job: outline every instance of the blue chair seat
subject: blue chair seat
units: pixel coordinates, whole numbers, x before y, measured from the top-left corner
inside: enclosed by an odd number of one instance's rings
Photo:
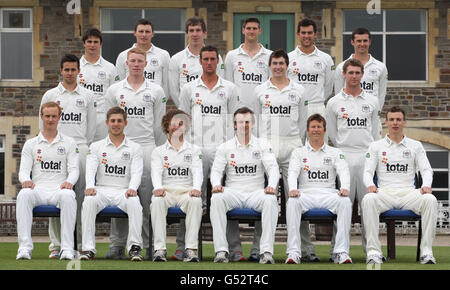
[[[421,216],[416,214],[412,211],[411,210],[399,209],[392,209],[385,212],[380,215],[381,218],[386,218],[405,219],[409,218],[414,219],[419,219],[422,217]]]
[[[119,215],[128,215],[118,207],[116,206],[108,206],[106,207],[97,214],[102,215],[110,215],[114,216]]]
[[[58,208],[54,205],[40,205],[34,208],[33,209],[33,216],[36,217],[59,217],[60,215],[60,209]]]
[[[309,210],[302,215],[302,219],[335,219],[336,217],[337,216],[327,209],[319,208],[315,208]]]
[[[236,208],[227,212],[227,217],[231,219],[253,219],[257,220],[261,218],[261,213],[251,208]]]
[[[185,217],[185,213],[180,209],[182,208],[176,207],[170,207],[169,206],[167,215],[171,217]]]

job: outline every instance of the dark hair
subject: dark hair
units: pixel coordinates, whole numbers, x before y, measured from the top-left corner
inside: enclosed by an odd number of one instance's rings
[[[203,47],[202,47],[200,51],[200,60],[202,57],[202,53],[205,51],[215,51],[217,56],[217,58],[219,58],[219,54],[218,50],[215,46],[207,45]]]
[[[344,62],[343,68],[343,72],[346,73],[348,66],[353,66],[360,67],[363,74],[364,70],[364,66],[360,60],[352,58],[350,58]]]
[[[260,22],[258,18],[254,17],[248,17],[250,18],[246,18],[243,23],[242,26],[242,28],[245,28],[246,24],[249,23],[258,23],[258,27],[260,27]]]
[[[289,58],[287,53],[282,49],[279,49],[272,52],[269,58],[269,67],[273,58],[278,58],[283,57],[286,63],[286,65],[289,65]]]
[[[106,116],[107,118],[105,119],[109,120],[110,116],[113,114],[121,114],[123,116],[124,120],[127,120],[127,114],[121,107],[117,106],[110,108],[107,112]]]
[[[195,16],[188,19],[185,24],[185,30],[187,34],[189,26],[195,26],[200,25],[202,29],[203,32],[207,31],[206,26],[206,24],[203,18],[196,16]]]
[[[83,43],[90,37],[95,37],[100,39],[100,43],[102,43],[102,34],[100,30],[96,28],[90,28],[92,29],[88,29],[84,34],[82,39]]]
[[[138,25],[150,25],[152,29],[152,31],[154,31],[154,27],[151,21],[147,19],[143,18],[137,21],[135,25],[134,30],[136,33]]]
[[[326,131],[326,121],[324,117],[320,114],[316,113],[308,117],[307,122],[307,129],[308,131],[310,122],[315,121],[322,123],[323,123],[324,130]]]
[[[316,31],[317,33],[317,27],[316,23],[312,20],[307,18],[303,18],[305,19],[300,20],[297,27],[297,33],[301,32],[300,31],[300,27],[314,26],[313,27],[314,34]]]
[[[183,111],[178,109],[174,109],[167,111],[165,115],[162,117],[161,126],[162,128],[164,133],[167,134],[169,133],[169,127],[171,122],[174,117],[177,117],[184,120],[185,121],[184,123],[186,127],[186,131],[190,129],[191,123],[191,119],[190,115]]]
[[[233,118],[234,123],[235,121],[236,115],[239,114],[245,114],[250,113],[252,116],[252,120],[254,124],[255,120],[254,113],[250,108],[246,107],[241,107],[237,109],[234,113]]]
[[[352,38],[350,39],[354,40],[356,34],[360,35],[363,34],[368,34],[370,40],[371,38],[371,34],[369,30],[365,28],[356,28],[352,33]]]
[[[80,68],[80,62],[79,58],[75,55],[71,54],[65,54],[62,58],[60,64],[61,69],[63,68],[63,64],[66,62],[75,62],[77,63],[77,67]]]
[[[406,114],[404,110],[398,106],[394,106],[392,107],[387,111],[386,116],[386,120],[387,118],[388,113],[392,113],[401,112],[403,115],[403,119],[406,120]]]

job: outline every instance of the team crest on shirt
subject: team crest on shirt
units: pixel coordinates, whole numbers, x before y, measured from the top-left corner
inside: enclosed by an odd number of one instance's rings
[[[153,66],[158,66],[159,63],[157,58],[151,58],[150,60],[150,64]]]
[[[151,100],[151,95],[145,94],[143,97],[143,101],[148,102],[152,101]]]
[[[408,148],[408,150],[403,151],[403,158],[408,159],[412,158],[411,157],[411,152]]]
[[[102,71],[99,71],[97,75],[98,78],[102,80],[105,80],[106,78],[106,72]]]
[[[185,154],[184,157],[184,162],[191,163],[192,161],[192,154],[188,153],[189,154]]]
[[[77,99],[76,102],[76,106],[79,107],[84,107],[85,104],[83,99]]]
[[[367,104],[363,104],[361,107],[362,112],[365,113],[370,113],[371,111],[371,107]]]
[[[127,102],[123,101],[121,103],[120,101],[120,106],[123,107],[125,107],[126,103]]]
[[[170,162],[164,162],[164,167],[167,168],[168,168],[170,164],[168,163]]]
[[[329,166],[332,164],[332,158],[330,157],[324,157],[323,162],[324,165]]]
[[[297,98],[296,94],[292,93],[288,96],[290,102],[295,102],[296,100],[296,96]]]
[[[252,154],[253,159],[257,159],[257,160],[261,159],[261,152],[259,151],[254,151]]]
[[[226,95],[225,91],[219,91],[218,94],[219,97],[223,99],[225,99]]]
[[[257,68],[265,68],[266,67],[266,63],[262,60],[258,60],[257,63]]]
[[[370,69],[369,71],[369,75],[373,76],[377,76],[378,72],[376,69]]]
[[[61,146],[57,148],[57,154],[59,155],[63,155],[67,152],[66,151],[65,147],[64,147]]]
[[[121,159],[124,160],[130,160],[131,156],[130,152],[126,152],[126,151],[122,153]]]
[[[315,63],[314,61],[314,68],[317,69],[322,69],[322,63],[320,61],[316,61]]]

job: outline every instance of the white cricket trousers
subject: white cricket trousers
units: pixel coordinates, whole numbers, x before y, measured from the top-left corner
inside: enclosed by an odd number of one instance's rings
[[[382,255],[381,246],[378,236],[379,232],[379,215],[387,210],[395,208],[412,210],[416,214],[421,215],[422,227],[421,252],[421,256],[432,254],[432,246],[435,235],[438,210],[438,206],[436,198],[433,194],[421,194],[419,189],[412,188],[379,188],[377,193],[367,193],[362,202],[364,221],[364,228],[366,229],[367,247],[367,255]]]
[[[96,252],[95,245],[95,225],[96,215],[107,206],[117,206],[123,211],[128,214],[128,222],[129,228],[127,242],[127,251],[130,251],[132,245],[137,245],[142,248],[142,207],[138,196],[126,198],[125,193],[127,189],[122,189],[102,187],[96,187],[96,196],[86,196],[82,206],[82,222],[83,226],[82,231],[82,250]]]
[[[72,251],[74,248],[74,234],[76,217],[77,205],[75,198],[75,193],[73,190],[65,189],[50,191],[35,187],[34,189],[26,188],[21,190],[18,195],[16,205],[16,214],[18,237],[19,249],[33,250],[33,245],[31,237],[31,233],[33,217],[33,208],[40,205],[55,205],[60,209],[61,233],[61,250],[67,250]]]
[[[338,191],[334,189],[322,188],[318,188],[316,189],[310,189],[306,192],[300,190],[301,194],[300,196],[296,198],[290,197],[287,202],[286,209],[287,233],[288,231],[287,246],[286,254],[295,254],[301,257],[301,240],[299,231],[302,214],[307,211],[314,208],[325,208],[337,215],[337,227],[336,242],[334,248],[333,253],[349,253],[352,204],[349,197],[344,197],[337,194]]]
[[[170,188],[165,188],[166,195],[163,197],[159,197],[153,196],[150,208],[155,250],[166,250],[166,227],[167,223],[166,218],[169,207],[179,207],[186,214],[185,225],[185,248],[198,250],[198,234],[202,217],[202,197],[193,197],[188,194],[191,189],[172,187]]]
[[[211,199],[210,218],[213,230],[213,240],[215,252],[224,251],[229,252],[226,235],[227,221],[227,212],[235,208],[251,208],[261,213],[262,234],[260,241],[260,254],[267,252],[273,253],[273,246],[275,238],[275,233],[278,217],[279,210],[276,195],[268,194],[264,194],[264,189],[260,189],[252,192],[240,192],[231,188],[225,187],[223,193],[213,193]]]
[[[140,186],[138,190],[138,195],[143,209],[142,211],[143,221],[141,230],[144,245],[144,249],[149,247],[149,233],[150,211],[150,206],[153,187],[151,177],[151,156],[152,152],[155,148],[155,144],[140,144],[143,151],[143,172]],[[119,218],[113,218],[111,221],[110,242],[111,241],[110,247],[117,246],[123,247],[126,245],[128,228],[128,224],[126,220]]]

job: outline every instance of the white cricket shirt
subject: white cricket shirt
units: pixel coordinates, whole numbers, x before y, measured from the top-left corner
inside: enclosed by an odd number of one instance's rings
[[[364,174],[364,182],[367,187],[375,184],[373,181],[374,174],[376,171],[378,182],[378,188],[391,188],[414,187],[415,172],[420,171],[423,181],[422,186],[431,187],[432,183],[433,172],[425,151],[421,143],[405,136],[399,144],[394,143],[387,135],[382,139],[371,143],[366,154]]]
[[[310,54],[303,53],[298,46],[288,54],[289,60],[288,77],[295,82],[303,86],[305,90],[305,96],[309,103],[323,103],[331,95],[333,86],[334,74],[334,63],[330,55],[320,50],[316,47],[314,51]]]
[[[348,95],[341,89],[341,92],[329,100],[326,107],[326,114],[327,130],[330,141],[337,147],[346,152],[365,152],[371,143],[375,140],[380,139],[380,129],[378,100],[374,97],[362,91],[360,95],[356,97]]]
[[[192,122],[191,135],[186,135],[188,141],[200,147],[209,146],[217,146],[234,136],[233,125],[233,115],[235,111],[239,106],[240,89],[232,83],[219,77],[215,86],[210,90],[199,76],[199,78],[183,86],[180,96],[180,109],[192,116]]]
[[[160,140],[162,134],[161,123],[162,118],[166,110],[166,97],[162,88],[158,85],[147,80],[144,81],[140,88],[136,91],[131,87],[126,79],[112,85],[107,91],[105,97],[106,107],[107,111],[110,107],[118,106],[126,111],[128,124],[124,131],[126,136],[131,140],[140,144],[155,144],[155,139]]]
[[[288,85],[281,90],[271,83],[270,79],[261,84],[254,89],[254,97],[258,102],[258,106],[255,116],[261,115],[262,122],[260,128],[260,136],[268,137],[272,136],[297,137],[304,141],[306,129],[307,114],[308,102],[304,95],[304,90],[302,86],[295,83],[291,80]]]
[[[96,127],[96,111],[94,99],[92,92],[78,85],[72,93],[66,90],[60,82],[59,85],[56,87],[47,91],[42,98],[40,106],[47,102],[53,101],[59,104],[62,108],[62,112],[57,129],[63,134],[73,138],[79,144],[90,144],[94,138]],[[43,126],[43,122],[41,118],[39,118],[39,127],[42,131]]]
[[[185,49],[179,52],[172,56],[169,63],[169,75],[168,79],[169,87],[169,93],[175,105],[179,107],[180,103],[179,98],[181,89],[185,84],[195,80],[201,76],[203,72],[202,67],[200,63],[200,56],[192,54],[188,46]],[[224,77],[224,66],[223,61],[221,56],[219,54],[219,63],[216,69],[216,73],[221,77]]]
[[[360,83],[361,87],[365,92],[374,96],[379,100],[380,108],[381,110],[384,105],[386,94],[388,77],[388,73],[387,68],[385,64],[377,60],[370,55],[369,61],[364,65],[364,74],[362,78]],[[345,80],[342,74],[343,72],[343,67],[344,61],[339,64],[336,68],[334,86],[335,93],[339,92],[343,88],[345,87]],[[353,58],[353,53],[352,55],[346,60]]]
[[[338,175],[341,185],[341,189],[350,189],[350,175],[348,166],[343,151],[325,144],[317,151],[307,141],[306,145],[300,148],[296,148],[292,153],[289,165],[288,178],[289,190],[294,190],[299,189],[299,191],[317,188],[327,188],[336,189],[336,175]]]
[[[251,192],[264,188],[264,172],[266,172],[268,177],[268,186],[276,188],[279,178],[279,168],[274,154],[270,145],[266,139],[251,136],[250,141],[248,145],[242,145],[235,135],[235,137],[220,145],[217,150],[211,170],[211,183],[213,187],[221,184],[224,172],[226,175],[225,186],[237,191],[244,192]]]
[[[80,59],[80,72],[78,76],[78,84],[89,90],[93,93],[97,112],[106,112],[105,107],[105,103],[104,96],[109,86],[116,82],[120,79],[116,68],[111,62],[106,61],[101,55],[97,62],[93,64],[87,61],[83,55]]]
[[[170,57],[169,53],[165,50],[155,46],[153,43],[151,47],[146,53],[146,59],[148,63],[144,70],[144,76],[146,79],[159,85],[163,88],[165,94],[168,95],[168,74]],[[116,62],[116,66],[121,80],[124,80],[128,76],[129,72],[128,66],[126,65],[127,55],[128,51],[136,47],[136,42],[132,47],[120,53],[117,58]]]
[[[254,112],[258,107],[257,100],[254,99],[253,89],[267,80],[268,80],[271,74],[269,66],[269,59],[272,51],[267,49],[262,45],[258,53],[252,58],[242,49],[243,43],[239,47],[228,52],[225,59],[225,78],[240,87],[241,91],[241,100],[242,105],[251,108]]]
[[[156,189],[160,189],[172,186],[176,186],[186,188],[192,188],[201,191],[202,181],[203,181],[202,158],[202,154],[200,148],[185,141],[183,143],[178,152],[168,141],[166,143],[154,149],[151,158],[151,172],[153,187]]]
[[[46,190],[56,191],[60,189],[60,185],[66,181],[74,185],[78,181],[79,175],[79,157],[77,145],[74,139],[59,132],[53,141],[50,144],[40,132],[37,136],[26,141],[22,150],[19,174],[19,180],[21,183],[32,180],[36,186]]]
[[[95,188],[95,186],[108,187],[112,187],[122,189],[132,189],[137,191],[140,185],[143,168],[143,154],[141,146],[135,142],[131,141],[129,138],[125,137],[121,145],[117,147],[112,143],[109,136],[90,145],[86,160],[86,188]]]

